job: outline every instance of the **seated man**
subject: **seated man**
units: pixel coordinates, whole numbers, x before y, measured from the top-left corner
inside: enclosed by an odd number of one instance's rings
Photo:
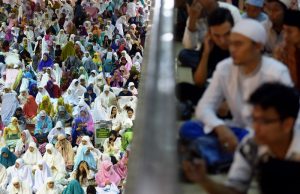
[[[296,125],[296,121],[299,109],[299,96],[295,89],[279,83],[272,83],[267,83],[259,87],[249,98],[249,103],[253,106],[252,115],[252,125],[255,133],[254,136],[244,140],[236,151],[234,161],[229,172],[227,180],[225,184],[220,184],[215,182],[208,177],[205,171],[204,165],[202,161],[198,159],[192,159],[192,161],[184,161],[183,165],[185,173],[189,179],[198,183],[210,194],[242,194],[247,193],[254,175],[261,179],[260,175],[273,173],[271,171],[262,173],[262,165],[271,167],[274,163],[266,162],[266,159],[279,161],[282,165],[285,161],[299,161],[300,147],[300,133]],[[291,180],[282,180],[279,174],[277,178],[280,183],[288,182],[289,186],[282,184],[272,185],[276,190],[270,193],[299,193],[299,189],[288,192],[290,185],[294,190],[296,185],[291,184],[293,177],[289,177]],[[281,172],[281,168],[285,168],[285,164],[278,167],[275,171]],[[265,185],[260,181],[260,188],[265,188]],[[300,163],[292,163],[297,165],[296,169],[299,168]]]
[[[177,94],[177,98],[182,102],[191,101],[196,106],[198,102],[205,90],[207,86],[207,80],[211,78],[217,64],[224,59],[230,57],[229,50],[229,37],[231,29],[234,25],[234,21],[232,16],[229,10],[224,8],[218,8],[209,15],[207,19],[208,27],[208,32],[206,36],[202,47],[199,53],[200,57],[200,61],[198,65],[194,74],[194,80],[195,84],[185,83],[180,83],[176,86]]]
[[[207,31],[207,26],[206,21],[208,14],[212,13],[216,8],[220,7],[228,9],[231,13],[234,19],[235,23],[239,21],[241,17],[239,10],[234,6],[230,4],[222,2],[219,2],[215,0],[192,0],[192,3],[188,7],[188,15],[189,15],[186,26],[183,39],[183,45],[184,49],[180,52],[179,57],[179,61],[185,66],[191,67],[194,71],[199,62],[199,57],[200,59],[199,52],[200,44],[203,43],[204,38]]]
[[[263,24],[267,22],[268,20],[268,16],[263,12],[264,0],[247,0],[246,3],[246,14],[245,12],[242,16],[243,18],[247,18],[254,19],[262,23]]]
[[[215,147],[222,147],[226,152],[231,153],[235,150],[238,144],[251,129],[251,109],[246,102],[252,92],[256,90],[262,84],[268,82],[275,81],[289,85],[293,85],[287,67],[281,63],[271,58],[262,55],[261,53],[266,42],[266,32],[261,23],[251,19],[243,19],[235,25],[231,32],[229,49],[231,54],[231,58],[226,59],[218,64],[213,76],[212,80],[200,101],[196,109],[196,116],[199,121],[193,121],[187,122],[180,128],[180,135],[182,139],[192,140],[201,137],[217,138],[219,144]],[[233,118],[231,121],[225,121],[219,118],[216,113],[217,109],[224,100],[226,101]]]
[[[292,10],[288,10],[285,15],[283,25],[283,37],[284,39],[281,44],[280,43],[276,49],[275,48],[274,54],[275,58],[276,58],[286,64],[290,71],[292,79],[294,82],[298,90],[300,90],[300,69],[299,65],[300,61],[300,19],[299,21],[300,15],[300,11]]]

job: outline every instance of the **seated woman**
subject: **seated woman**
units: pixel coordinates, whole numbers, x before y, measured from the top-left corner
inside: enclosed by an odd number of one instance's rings
[[[121,139],[122,138],[118,137],[118,132],[113,130],[111,132],[110,130],[109,138],[106,139],[103,144],[104,152],[105,153],[110,154],[108,155],[113,156],[118,160],[120,158],[121,148]]]
[[[8,179],[7,175],[7,171],[5,167],[1,164],[0,165],[0,192],[2,188],[2,190],[5,190],[7,182],[7,177]]]
[[[1,164],[6,168],[7,168],[14,165],[17,159],[17,157],[6,147],[2,147],[1,151],[0,160],[0,164]]]
[[[121,179],[119,175],[117,174],[113,168],[113,165],[111,161],[106,160],[101,163],[100,168],[97,174],[96,175],[96,182],[99,187],[104,187],[107,185],[114,184],[118,186],[120,183]]]
[[[58,134],[58,141],[56,142],[55,147],[61,154],[63,156],[66,167],[67,170],[71,170],[73,169],[74,161],[74,154],[75,156],[71,143],[67,140],[65,135],[60,134],[59,136]]]
[[[47,86],[46,84],[45,88],[52,99],[53,98],[60,98],[61,96],[61,90],[58,85],[54,84],[52,80],[50,80],[47,82]]]
[[[35,180],[34,184],[33,189],[35,192],[39,190],[44,184],[46,182],[47,178],[51,177],[51,171],[47,164],[43,161],[41,161],[43,160],[39,161],[34,174]]]
[[[19,102],[21,107],[25,106],[24,105],[27,101],[28,95],[29,97],[28,89],[24,88],[21,88],[20,91],[20,95],[18,97]]]
[[[129,151],[128,151],[126,152],[125,152],[123,156],[119,162],[113,166],[113,167],[116,172],[120,177],[123,180],[127,178],[128,170],[127,166],[128,164],[128,159]]]
[[[75,122],[72,131],[72,145],[74,146],[79,144],[79,139],[77,138],[85,135],[87,135],[91,137],[93,136],[94,128],[92,117],[87,110],[88,109],[83,108],[80,110],[80,114],[75,120]]]
[[[48,177],[45,182],[43,186],[39,187],[39,190],[35,193],[38,194],[59,194],[63,191],[62,190],[55,182],[54,178],[50,177]]]
[[[60,121],[62,123],[63,127],[71,127],[72,125],[72,121],[73,119],[69,113],[67,112],[65,107],[64,106],[60,106],[58,107],[58,111],[55,115],[53,119],[53,122],[56,123]]]
[[[49,133],[52,128],[52,123],[51,119],[46,113],[43,109],[37,117],[37,121],[36,126],[34,133],[34,137],[35,136],[39,143],[43,143],[47,141],[47,137]]]
[[[53,60],[51,59],[48,53],[44,53],[43,56],[43,57],[38,66],[38,70],[39,72],[44,70],[45,68],[49,67],[53,68],[54,64]]]
[[[81,186],[79,182],[75,179],[71,181],[63,191],[62,194],[74,194],[72,193],[76,194],[74,193],[79,194],[84,194],[84,191]]]
[[[98,170],[97,169],[97,165],[96,160],[91,152],[93,149],[93,147],[89,146],[82,146],[82,147],[79,152],[78,151],[75,157],[74,166],[75,170],[76,169],[81,161],[86,161],[89,166],[90,169],[94,171]]]
[[[99,158],[100,159],[102,155],[102,154],[99,149],[94,148],[93,143],[92,145],[91,138],[88,136],[83,136],[81,139],[81,141],[78,147],[77,152],[78,153],[80,153],[82,148],[85,146],[89,147],[91,152],[93,155],[98,165]],[[78,156],[77,154],[75,157],[75,161],[77,159],[76,156]]]
[[[55,145],[58,140],[58,135],[63,134],[61,135],[65,135],[65,131],[63,126],[61,122],[62,121],[58,121],[55,126],[50,132],[48,135],[48,142],[53,144]]]
[[[34,142],[34,140],[29,131],[28,130],[24,130],[21,134],[21,137],[17,142],[15,150],[15,154],[17,157],[21,157],[27,150],[29,146],[30,143],[33,142]]]
[[[21,135],[21,129],[18,123],[18,119],[12,116],[10,124],[6,127],[4,128],[4,132],[3,136],[6,142],[6,145],[9,147],[14,149],[16,146],[16,144]]]
[[[52,118],[54,115],[54,107],[50,100],[50,97],[48,96],[43,96],[42,101],[39,105],[38,110],[39,112],[43,110],[47,113],[47,115],[51,116]]]
[[[84,100],[86,103],[87,104],[91,107],[91,104],[95,101],[96,97],[96,95],[93,90],[93,86],[91,84],[88,88],[87,86],[87,92],[84,93]]]
[[[44,87],[44,86],[40,84],[38,87],[38,92],[36,96],[35,100],[38,105],[42,102],[44,96],[46,96],[50,97],[47,91]]]
[[[12,183],[8,186],[8,190],[7,188],[9,194],[31,194],[32,192],[32,191],[29,185],[21,179],[17,177],[14,177],[11,182]]]
[[[38,164],[38,162],[42,160],[42,156],[37,147],[35,142],[31,142],[30,141],[29,146],[28,150],[25,153],[22,158],[24,161],[25,165],[26,165],[32,169]]]
[[[65,101],[63,97],[60,97],[57,101],[55,111],[55,113],[59,112],[58,108],[60,107],[58,106],[63,106],[65,109],[69,114],[72,114],[73,109],[71,105],[65,102]]]
[[[61,154],[61,153],[56,150],[52,144],[47,144],[46,147],[46,152],[44,156],[43,155],[43,159],[50,168],[51,169],[51,173],[55,180],[55,181],[59,182],[64,181],[64,179],[66,175],[66,171],[64,159]]]
[[[111,121],[112,121],[112,130],[116,130],[120,128],[121,122],[121,117],[119,113],[118,114],[118,110],[117,106],[111,106],[109,109],[109,110],[106,120]]]
[[[12,116],[15,117],[19,120],[18,121],[19,125],[22,131],[25,130],[27,122],[26,124],[26,121],[23,110],[21,107],[18,107],[16,110],[14,115]]]
[[[113,87],[122,88],[124,84],[123,83],[124,80],[122,76],[121,77],[121,72],[119,70],[115,70],[113,76],[110,81],[110,86]]]
[[[27,99],[27,101],[24,105],[23,110],[25,118],[27,123],[32,123],[35,121],[33,121],[34,119],[37,115],[38,106],[33,96],[29,95]]]
[[[95,175],[94,173],[90,168],[87,162],[83,160],[83,161],[80,162],[72,173],[70,179],[75,179],[80,183],[81,187],[85,188],[92,184],[94,184],[94,180],[93,180]]]
[[[8,177],[9,177],[8,180],[9,185],[11,183],[13,178],[16,177],[23,181],[24,185],[25,184],[31,189],[33,185],[34,181],[32,175],[31,169],[25,165],[24,160],[20,158],[18,160],[17,158],[15,165],[10,167],[7,169]]]

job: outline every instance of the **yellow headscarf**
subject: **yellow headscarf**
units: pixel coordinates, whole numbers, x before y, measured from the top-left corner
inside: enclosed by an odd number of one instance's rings
[[[42,101],[39,106],[38,111],[39,113],[42,110],[44,110],[47,114],[48,115],[52,117],[54,116],[54,108],[50,100],[49,96],[43,96]]]
[[[60,97],[57,102],[56,114],[58,111],[58,107],[60,106],[64,106],[67,112],[72,115],[73,109],[71,105],[69,104],[65,104],[63,97]]]

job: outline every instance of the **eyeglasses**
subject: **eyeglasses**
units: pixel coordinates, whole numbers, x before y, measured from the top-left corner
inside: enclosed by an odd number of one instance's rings
[[[278,122],[282,121],[281,120],[280,118],[271,118],[273,119],[269,118],[266,118],[252,117],[252,122],[253,124],[268,125]]]

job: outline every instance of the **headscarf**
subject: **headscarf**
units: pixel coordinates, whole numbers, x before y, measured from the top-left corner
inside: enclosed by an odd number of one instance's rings
[[[111,161],[108,161],[106,160],[101,163],[100,168],[97,174],[96,175],[96,184],[97,182],[98,186],[103,187],[105,186],[107,181],[108,181],[115,184],[115,185],[119,185],[119,184],[121,180],[120,176],[117,174],[113,168],[113,165]]]
[[[25,144],[20,137],[19,141],[18,139],[16,146],[15,151],[17,153],[22,150],[27,150],[30,143],[33,142],[34,142],[34,141],[29,131],[30,130],[24,130],[23,132],[22,130],[22,135],[25,136]]]
[[[84,191],[80,185],[80,183],[76,180],[72,180],[63,191],[63,193],[61,194],[84,194]]]
[[[39,106],[39,111],[44,110],[47,114],[48,115],[50,116],[54,114],[54,109],[53,105],[50,100],[50,97],[48,96],[43,96],[42,101]]]
[[[0,161],[1,164],[7,168],[14,165],[17,159],[17,158],[7,147],[3,147],[1,150]],[[5,153],[9,156],[7,158],[3,157],[3,153]]]
[[[71,41],[69,41],[62,49],[62,56],[61,54],[62,58],[62,61],[65,61],[68,57],[73,56],[77,55],[76,54],[74,46],[74,43]]]
[[[43,155],[43,160],[46,162],[50,169],[53,165],[56,168],[59,173],[65,174],[66,170],[65,169],[65,163],[63,158],[60,152],[59,152],[54,148],[53,144],[49,144],[49,142],[46,146],[46,151],[44,157]],[[48,153],[47,150],[50,150],[51,152],[51,154]]]
[[[68,140],[67,140],[65,135],[60,134],[58,137],[58,141],[55,145],[55,148],[60,152],[64,159],[66,165],[73,165],[74,163],[74,152],[72,148],[72,146]]]
[[[116,172],[120,177],[121,179],[125,179],[127,177],[128,171],[127,165],[128,161],[128,158],[126,153],[119,162],[113,167]]]
[[[96,160],[95,159],[92,153],[90,151],[88,155],[87,153],[88,149],[88,146],[82,146],[82,148],[76,157],[74,168],[74,169],[78,169],[77,168],[81,161],[86,161],[90,168],[91,169],[96,170],[97,168]]]
[[[23,183],[28,185],[30,189],[33,185],[33,179],[31,169],[29,167],[25,166],[24,160],[20,158],[16,160],[16,164],[17,162],[19,165],[19,167],[17,168],[14,166],[8,170],[12,177],[16,177],[23,181]]]
[[[54,135],[55,136],[61,135],[59,134],[65,135],[65,131],[64,129],[61,121],[57,121],[56,125],[55,126],[50,132],[48,135],[48,139],[49,143],[57,143],[56,142],[58,140],[55,140],[55,142],[52,141],[54,141]],[[60,130],[57,129],[60,128]]]
[[[88,131],[93,132],[94,132],[94,128],[93,119],[91,114],[88,110],[88,109],[84,107],[80,109],[80,112],[85,112],[86,114],[86,116],[82,117],[79,113],[78,119],[79,117],[81,121],[88,124],[87,129]]]
[[[42,160],[42,156],[38,149],[37,150],[36,143],[34,142],[30,142],[29,144],[29,148],[30,147],[34,148],[34,150],[32,153],[28,148],[27,150],[23,156],[24,157],[22,157],[26,165],[35,165],[40,161]]]
[[[39,188],[39,189],[36,194],[56,194],[61,193],[61,192],[60,188],[56,185],[54,178],[50,177],[48,177],[45,182],[43,186]],[[49,183],[52,182],[54,183],[54,185],[53,189],[48,188],[48,183]]]
[[[41,161],[38,162],[38,166],[40,165],[42,165],[42,169],[41,171],[39,167],[37,167],[37,168],[35,172],[35,178],[34,189],[37,190],[41,188],[42,186],[46,181],[48,177],[51,177],[51,171],[49,167],[45,162],[41,160]]]
[[[40,62],[38,66],[38,70],[41,71],[44,69],[42,68],[46,68],[48,67],[53,68],[54,63],[52,59],[50,58],[49,54],[45,53],[43,54],[47,56],[47,60],[46,61],[42,60]]]
[[[27,102],[24,105],[23,110],[25,117],[30,118],[32,118],[36,116],[37,114],[38,105],[37,104],[33,96],[29,95],[27,98]]]
[[[72,114],[73,109],[71,105],[67,103],[66,104],[63,97],[59,97],[61,98],[58,98],[57,103],[57,107],[56,112],[60,111],[59,110],[59,106],[63,106],[68,113],[71,114]]]
[[[12,179],[11,183],[8,187],[8,190],[9,194],[27,194],[32,193],[30,186],[28,186],[28,184],[24,182],[24,180],[20,178],[16,177],[15,177],[13,178]],[[20,188],[18,189],[12,184],[16,184],[14,183],[18,183],[20,184]],[[21,180],[23,181],[20,181]]]

